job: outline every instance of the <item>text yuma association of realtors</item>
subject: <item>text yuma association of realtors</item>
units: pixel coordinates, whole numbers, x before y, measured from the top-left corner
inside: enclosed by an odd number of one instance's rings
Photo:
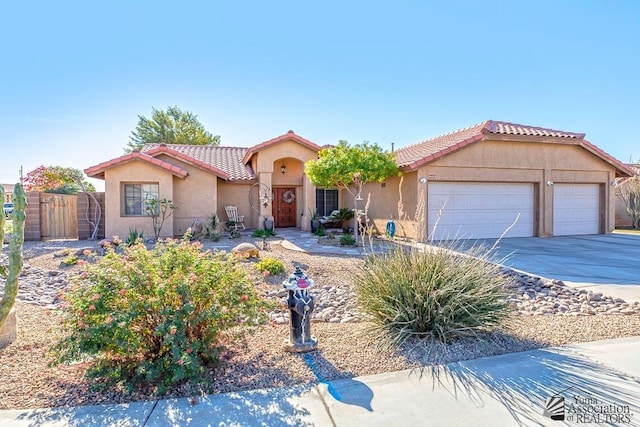
[[[565,403],[565,410],[568,419],[572,417],[572,421],[580,423],[630,423],[632,416],[629,405],[624,405],[612,404],[601,402],[596,398],[592,397],[585,397],[573,395],[571,401]]]

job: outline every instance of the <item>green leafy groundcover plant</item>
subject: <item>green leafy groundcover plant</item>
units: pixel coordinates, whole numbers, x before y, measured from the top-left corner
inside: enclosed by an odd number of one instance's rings
[[[269,274],[276,275],[284,272],[284,266],[283,262],[277,259],[271,258],[262,258],[256,265],[257,269],[262,272],[268,272]]]
[[[445,342],[459,337],[470,336],[499,324],[509,313],[505,291],[511,280],[502,274],[501,267],[490,261],[490,251],[479,248],[472,250],[473,256],[461,255],[445,245],[440,247],[428,247],[424,250],[408,250],[398,249],[386,254],[372,256],[366,263],[361,273],[357,275],[355,282],[358,302],[364,312],[369,314],[375,325],[374,329],[389,338],[392,345],[399,345],[409,338],[416,337]]]
[[[109,249],[104,257],[86,268],[86,272],[66,296],[65,323],[69,333],[53,347],[57,363],[78,361],[90,356],[95,361],[87,372],[87,377],[105,379],[107,384],[120,383],[131,389],[143,382],[157,385],[159,394],[164,393],[169,386],[187,381],[192,385],[203,384],[207,368],[215,364],[224,348],[223,338],[231,334],[237,338],[247,329],[237,326],[253,326],[266,323],[269,304],[258,296],[245,270],[229,255],[201,250],[201,244],[183,240],[179,242],[172,240],[161,241],[149,251],[141,242],[125,249],[123,255]]]

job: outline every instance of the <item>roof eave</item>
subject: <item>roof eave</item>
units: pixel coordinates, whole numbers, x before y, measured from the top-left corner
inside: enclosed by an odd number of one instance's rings
[[[626,165],[604,151],[598,147],[586,140],[582,140],[580,145],[587,150],[593,154],[597,156],[607,163],[616,168],[616,177],[632,177],[636,176],[635,171]]]
[[[188,171],[179,167],[151,156],[136,151],[114,159],[99,164],[88,168],[83,171],[89,177],[101,179],[105,179],[105,171],[112,168],[120,166],[133,161],[140,161],[148,163],[155,167],[168,171],[173,175],[183,179],[189,174]]]
[[[263,142],[259,144],[248,149],[243,158],[243,164],[247,164],[250,160],[253,155],[266,148],[272,145],[289,140],[292,140],[308,148],[317,152],[323,148],[316,144],[296,134],[292,131],[287,132],[287,133]]]

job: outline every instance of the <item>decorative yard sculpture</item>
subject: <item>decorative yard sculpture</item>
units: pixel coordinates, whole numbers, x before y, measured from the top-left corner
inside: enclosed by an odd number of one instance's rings
[[[259,215],[261,215],[261,211],[260,206],[254,206],[254,198],[257,190],[257,198],[261,206],[265,209],[270,205],[274,197],[269,186],[261,182],[257,182],[250,186],[248,194],[250,207],[254,211]],[[273,230],[273,220],[269,219],[265,215],[263,227],[266,230]]]
[[[290,313],[290,335],[288,340],[285,340],[285,350],[289,352],[303,353],[317,349],[317,339],[311,335],[310,326],[310,321],[312,313],[314,309],[314,298],[309,294],[309,290],[313,285],[313,281],[306,276],[297,265],[295,271],[283,283],[283,287],[288,290],[288,296],[287,303]]]

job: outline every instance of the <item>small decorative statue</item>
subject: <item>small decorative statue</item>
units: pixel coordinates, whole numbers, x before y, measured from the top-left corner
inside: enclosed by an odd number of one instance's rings
[[[314,309],[314,298],[309,294],[309,290],[313,285],[313,281],[306,276],[297,265],[295,271],[283,283],[283,287],[288,290],[288,298],[287,302],[290,313],[290,335],[289,340],[285,339],[285,351],[300,353],[311,351],[317,349],[317,340],[311,335],[310,326],[310,321],[312,313]]]

